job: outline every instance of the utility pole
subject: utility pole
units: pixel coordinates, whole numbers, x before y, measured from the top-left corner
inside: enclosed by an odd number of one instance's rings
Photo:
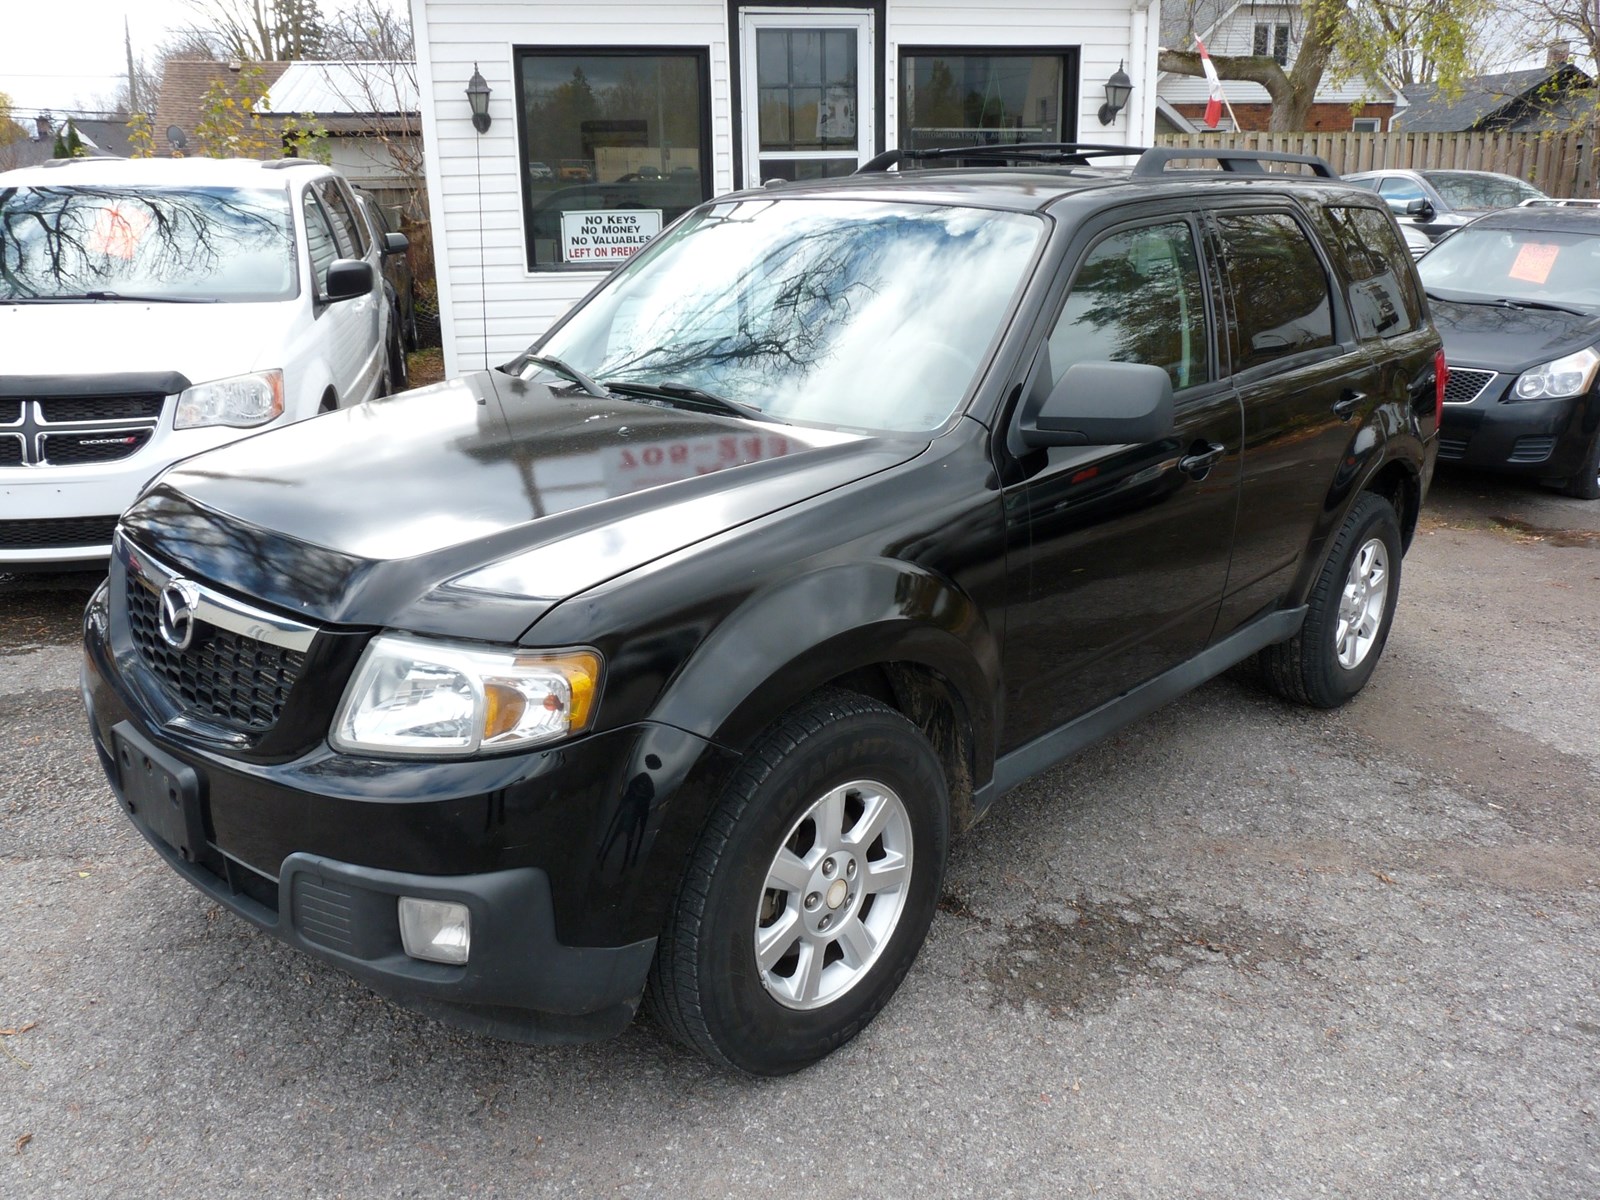
[[[138,85],[131,42],[131,33],[127,17],[125,14],[125,46],[126,52],[129,94],[128,107],[130,115],[141,111],[139,106],[137,89]]]

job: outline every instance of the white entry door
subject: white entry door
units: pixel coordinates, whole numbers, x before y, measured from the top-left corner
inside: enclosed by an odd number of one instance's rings
[[[746,10],[741,13],[741,95],[744,186],[753,186],[775,179],[808,179],[848,175],[873,154],[875,123],[874,35],[871,13],[858,10]]]

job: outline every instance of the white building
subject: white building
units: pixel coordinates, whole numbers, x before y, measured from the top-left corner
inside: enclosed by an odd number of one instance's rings
[[[501,363],[523,349],[634,248],[687,208],[714,195],[772,180],[846,174],[885,149],[1020,140],[1147,144],[1154,131],[1158,4],[1147,0],[764,0],[411,0],[447,372]],[[1121,68],[1134,87],[1128,106],[1102,125],[1106,81]],[[475,126],[467,92],[476,73],[489,90],[483,131]]]

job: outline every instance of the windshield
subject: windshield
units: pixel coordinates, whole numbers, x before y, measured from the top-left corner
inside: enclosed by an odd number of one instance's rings
[[[1600,308],[1600,236],[1579,231],[1498,228],[1475,225],[1462,229],[1438,245],[1418,262],[1418,271],[1427,292],[1448,299],[1484,298],[1533,301]]]
[[[927,431],[941,426],[961,403],[1022,284],[1045,224],[1035,216],[973,209],[848,200],[762,199],[721,202],[694,216],[629,265],[539,348],[606,385],[669,385],[711,393],[782,420],[886,431]]]
[[[0,301],[82,297],[201,301],[265,301],[290,298],[298,292],[288,194],[282,189],[51,186],[0,189]]]
[[[1545,198],[1545,192],[1517,178],[1490,173],[1431,171],[1422,174],[1453,209],[1489,209],[1515,207],[1524,200]]]

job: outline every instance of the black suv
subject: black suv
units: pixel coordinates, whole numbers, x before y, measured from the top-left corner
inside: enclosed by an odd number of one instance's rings
[[[550,1041],[618,1032],[645,995],[667,1030],[720,1063],[773,1075],[809,1064],[859,1033],[906,975],[933,917],[949,841],[1012,786],[1252,655],[1270,687],[1299,702],[1333,707],[1361,689],[1381,655],[1435,453],[1444,364],[1406,249],[1381,202],[1309,159],[1314,175],[1267,174],[1256,155],[1211,152],[1223,169],[1179,169],[1185,151],[1147,151],[1130,172],[1091,165],[1092,149],[1003,147],[1005,162],[916,170],[896,151],[849,178],[727,195],[695,208],[507,366],[267,434],[177,464],[123,516],[109,579],[87,608],[85,692],[96,746],[120,803],[170,866],[241,916],[409,1003],[497,1036]]]

